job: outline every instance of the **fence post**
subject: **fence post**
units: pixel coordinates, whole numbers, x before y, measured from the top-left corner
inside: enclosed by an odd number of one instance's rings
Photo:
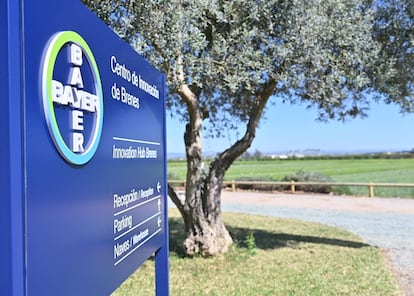
[[[235,180],[232,180],[232,191],[235,192],[236,191],[236,187]]]
[[[370,198],[374,197],[374,186],[372,180],[369,184],[369,196]]]
[[[295,193],[295,181],[293,180],[291,180],[291,187],[290,185],[291,189],[291,193]]]

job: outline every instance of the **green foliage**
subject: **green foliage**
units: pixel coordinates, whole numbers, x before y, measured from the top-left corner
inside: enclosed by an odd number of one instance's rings
[[[383,62],[373,70],[373,81],[378,90],[385,93],[387,102],[394,101],[398,101],[402,108],[402,112],[414,112],[414,89],[413,85],[414,77],[414,6],[412,0],[387,0],[383,1],[375,1],[374,3],[376,14],[373,32],[374,39],[379,42],[381,49],[378,58]]]
[[[167,75],[169,89],[168,104],[174,114],[188,121],[188,112],[179,95],[181,86],[188,85],[197,99],[197,108],[210,124],[204,126],[208,133],[218,136],[248,120],[253,106],[253,99],[271,78],[278,82],[273,94],[291,103],[303,102],[310,107],[318,107],[320,120],[337,118],[342,119],[366,114],[373,95],[384,94],[387,102],[396,102],[405,110],[412,111],[413,73],[413,10],[409,0],[370,1],[348,0],[311,0],[307,1],[297,0],[283,1],[277,0],[241,1],[203,0],[184,1],[180,0],[117,1],[108,0],[94,1],[82,0],[88,5],[122,37]]]
[[[244,241],[244,243],[247,249],[248,254],[252,255],[256,255],[257,253],[257,248],[255,238],[253,232],[250,232],[246,237]]]
[[[356,195],[352,188],[348,186],[344,186],[340,185],[342,186],[336,186],[332,187],[332,193],[336,195],[345,195],[349,196]],[[363,196],[367,196],[367,189],[365,188],[364,187],[365,191],[363,194],[358,194],[358,195]],[[399,196],[397,195],[391,195],[387,194],[389,195],[381,195],[383,196],[390,197]]]
[[[263,184],[258,183],[260,184],[239,184],[238,183],[237,188],[244,190],[270,191],[277,190],[280,188],[277,185]],[[249,181],[257,182],[261,182],[276,181],[269,177],[240,177],[234,180],[237,181],[244,181],[251,182]],[[232,187],[230,186],[232,185],[227,185],[228,188]]]
[[[281,180],[289,182],[291,181],[298,182],[332,182],[331,178],[320,173],[311,172],[307,172],[303,170],[300,170],[295,173],[286,176]],[[295,185],[297,191],[311,192],[318,193],[328,193],[332,192],[331,186],[325,185]],[[285,190],[289,190],[289,188],[285,188]]]

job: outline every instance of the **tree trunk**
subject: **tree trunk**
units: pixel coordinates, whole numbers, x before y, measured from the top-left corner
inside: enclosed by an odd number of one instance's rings
[[[169,186],[169,196],[179,209],[184,221],[187,237],[183,244],[185,253],[191,256],[197,254],[204,256],[211,256],[227,252],[233,241],[222,220],[221,203],[221,191],[225,173],[234,161],[249,148],[254,138],[257,127],[265,106],[275,87],[275,81],[270,80],[255,98],[247,126],[245,135],[230,147],[215,158],[208,169],[204,168],[202,153],[202,146],[201,137],[203,115],[197,104],[198,102],[196,95],[187,87],[183,87],[180,93],[188,108],[190,119],[184,135],[187,161],[187,174],[184,199],[180,198],[171,186]]]
[[[185,200],[181,211],[186,228],[187,237],[183,244],[185,253],[189,255],[200,254],[203,256],[213,256],[218,254],[227,252],[228,248],[233,242],[221,218],[220,195],[220,191],[214,190],[209,190],[212,186],[216,187],[213,180],[208,179],[205,170],[202,156],[201,143],[201,121],[197,129],[192,129],[190,123],[186,126],[185,139],[187,159],[187,175],[185,195]]]
[[[227,252],[232,243],[232,239],[225,226],[221,217],[221,210],[219,204],[211,208],[204,207],[202,200],[217,200],[217,197],[201,198],[199,197],[207,192],[202,191],[198,191],[197,195],[192,197],[186,194],[186,200],[182,201],[170,185],[169,187],[169,196],[177,206],[183,218],[186,230],[187,237],[183,244],[184,250],[186,254],[191,256],[196,254],[200,254],[205,257]]]

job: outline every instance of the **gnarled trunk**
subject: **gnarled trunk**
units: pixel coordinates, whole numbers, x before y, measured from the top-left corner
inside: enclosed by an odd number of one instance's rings
[[[233,241],[225,226],[221,216],[220,206],[213,208],[206,207],[202,205],[186,209],[184,218],[186,227],[187,237],[183,244],[185,252],[189,255],[200,254],[203,256],[213,256],[218,254],[227,252]],[[217,199],[217,197],[209,197],[207,196],[201,200],[212,199]]]
[[[225,253],[232,244],[232,239],[225,226],[221,217],[220,204],[213,208],[206,208],[200,203],[201,199],[199,198],[192,199],[192,205],[190,205],[179,197],[171,186],[169,186],[169,195],[177,206],[183,218],[185,225],[187,237],[183,244],[184,250],[186,254],[191,256],[196,254],[200,254],[203,256],[213,256],[220,253]],[[212,200],[216,199],[220,200],[219,195],[214,198],[209,198]]]
[[[233,242],[221,218],[220,191],[222,180],[213,180],[206,174],[202,157],[201,142],[201,120],[200,125],[196,125],[196,129],[192,128],[190,124],[186,126],[185,139],[187,159],[187,176],[185,192],[185,199],[181,211],[186,228],[187,237],[184,242],[185,253],[189,255],[200,254],[203,256],[213,256],[219,253],[223,253],[227,252],[228,248]]]
[[[226,171],[237,158],[249,148],[254,138],[258,124],[265,106],[275,86],[275,81],[270,80],[257,96],[250,111],[250,115],[245,134],[242,138],[214,159],[207,170],[203,164],[201,136],[203,115],[197,104],[199,98],[187,87],[183,86],[180,92],[183,99],[187,104],[190,119],[184,135],[187,161],[187,174],[184,199],[180,198],[171,186],[169,186],[169,195],[179,210],[184,220],[187,236],[183,244],[185,253],[189,255],[201,254],[203,256],[211,256],[227,252],[233,241],[224,224],[221,211],[221,189]]]

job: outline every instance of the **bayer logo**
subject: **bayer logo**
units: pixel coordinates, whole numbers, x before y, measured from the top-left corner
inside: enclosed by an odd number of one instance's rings
[[[103,92],[98,68],[93,54],[85,40],[78,34],[72,31],[66,31],[55,34],[50,40],[44,57],[42,83],[43,106],[48,126],[54,143],[61,156],[67,161],[73,164],[82,165],[88,162],[96,152],[102,131],[103,117]]]

